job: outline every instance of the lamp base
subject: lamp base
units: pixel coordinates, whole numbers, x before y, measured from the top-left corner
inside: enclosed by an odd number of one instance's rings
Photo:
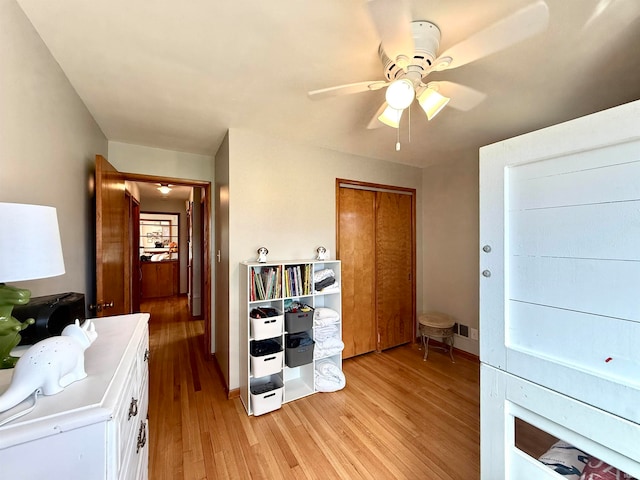
[[[14,367],[19,358],[10,355],[11,351],[17,346],[21,339],[20,332],[30,325],[34,323],[34,319],[28,319],[23,322],[21,322],[12,316],[13,306],[25,304],[29,302],[31,294],[30,290],[13,287],[0,283],[0,369],[5,369]]]

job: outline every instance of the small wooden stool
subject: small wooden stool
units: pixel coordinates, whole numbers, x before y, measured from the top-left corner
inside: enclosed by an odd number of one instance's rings
[[[447,339],[449,339],[449,351],[452,362],[455,362],[453,356],[454,334],[454,328],[455,322],[452,317],[446,314],[438,312],[423,313],[418,315],[419,325],[419,330],[425,351],[423,360],[427,361],[429,341],[430,337],[434,337],[441,338],[444,345],[443,350],[446,351]]]

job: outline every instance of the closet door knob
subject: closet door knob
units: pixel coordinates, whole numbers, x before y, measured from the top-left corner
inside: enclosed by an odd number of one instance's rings
[[[490,253],[492,249],[491,250],[491,246],[487,244],[482,247],[482,250],[486,253]]]
[[[482,273],[483,276],[487,278],[488,278],[492,275],[491,274],[490,270],[484,270]]]

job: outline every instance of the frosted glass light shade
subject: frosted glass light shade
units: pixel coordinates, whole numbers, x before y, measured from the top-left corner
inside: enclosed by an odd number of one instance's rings
[[[399,128],[399,125],[403,110],[399,110],[395,109],[388,105],[383,112],[378,118],[379,121],[391,127],[395,128]]]
[[[166,195],[171,192],[171,188],[167,185],[162,185],[157,188],[159,190],[161,194]]]
[[[418,97],[418,102],[427,115],[428,121],[433,118],[446,106],[450,99],[442,95],[432,88],[428,88]]]
[[[0,235],[0,283],[39,279],[65,274],[65,270],[56,210],[54,207],[11,203],[0,203],[0,227],[3,231]]]
[[[401,79],[395,81],[388,86],[385,95],[386,101],[388,105],[397,110],[403,110],[410,105],[415,97],[415,91],[412,82],[406,79]]]

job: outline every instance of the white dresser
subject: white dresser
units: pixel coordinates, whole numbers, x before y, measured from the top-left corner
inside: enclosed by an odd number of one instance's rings
[[[86,378],[70,385],[62,392],[56,395],[39,397],[34,411],[0,428],[0,468],[2,478],[25,480],[47,478],[79,479],[148,479],[148,428],[147,424],[148,396],[148,313],[93,319],[99,336],[85,353]],[[0,414],[0,421],[30,406],[33,401],[31,397],[12,409]],[[0,370],[0,392],[4,392],[10,383],[13,370]]]

